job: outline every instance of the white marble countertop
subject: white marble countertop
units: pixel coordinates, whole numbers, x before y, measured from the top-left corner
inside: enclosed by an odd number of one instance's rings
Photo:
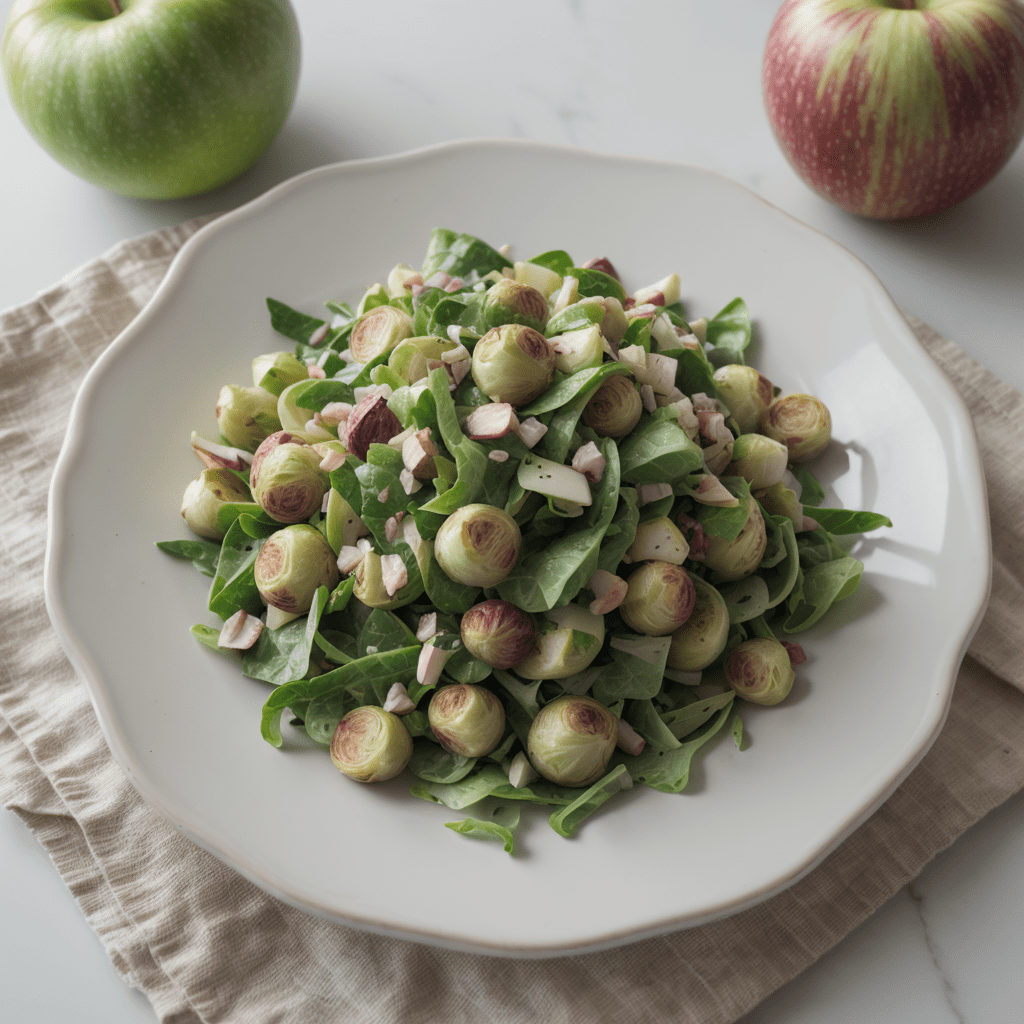
[[[0,195],[0,309],[16,305],[124,237],[243,203],[293,174],[330,161],[393,153],[449,139],[488,136],[531,138],[606,152],[685,161],[724,173],[850,248],[873,269],[903,308],[922,317],[1007,381],[1024,391],[1024,148],[988,187],[953,211],[916,223],[885,224],[858,220],[826,204],[803,186],[782,158],[764,118],[760,94],[760,57],[776,4],[767,0],[718,0],[708,3],[650,0],[627,6],[610,0],[521,0],[516,4],[393,0],[387,5],[293,0],[303,33],[304,63],[297,103],[283,132],[259,164],[234,183],[208,196],[166,203],[129,200],[102,192],[74,177],[50,159],[28,135],[5,98],[0,101],[0,136],[4,140]],[[1020,1019],[1024,976],[1017,963],[1024,898],[1024,795],[996,810],[935,860],[915,881],[821,961],[745,1017],[744,1024],[1003,1024]],[[122,983],[41,849],[18,817],[0,814],[0,984],[7,1020],[141,1022],[155,1019],[147,1000]],[[14,0],[0,0],[4,21]]]

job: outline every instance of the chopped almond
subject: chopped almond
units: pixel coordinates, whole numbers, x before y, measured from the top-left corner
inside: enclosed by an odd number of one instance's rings
[[[520,424],[511,404],[504,402],[490,402],[474,409],[464,421],[463,428],[466,436],[474,440],[495,440],[503,437],[517,428]]]
[[[243,610],[239,610],[224,622],[218,640],[218,647],[225,649],[246,650],[255,645],[263,630],[264,624],[258,617],[251,615]]]
[[[409,697],[406,687],[401,682],[396,682],[390,687],[382,709],[400,716],[410,713],[415,710],[416,705]]]
[[[606,460],[594,442],[588,442],[577,450],[572,459],[572,468],[584,474],[590,482],[595,483],[600,481],[606,467]]]
[[[400,555],[394,554],[381,556],[381,566],[382,580],[389,597],[394,597],[396,593],[408,584],[408,572]]]

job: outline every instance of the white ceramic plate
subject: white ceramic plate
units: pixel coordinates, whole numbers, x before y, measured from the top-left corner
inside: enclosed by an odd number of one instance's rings
[[[441,945],[508,955],[539,956],[599,948],[723,917],[781,890],[815,865],[882,802],[927,750],[944,721],[958,664],[985,606],[990,572],[988,525],[980,465],[967,413],[875,277],[852,254],[737,185],[702,169],[515,142],[482,141],[327,167],[300,176],[203,229],[184,247],[153,301],[101,357],[83,385],[53,481],[46,590],[59,638],[86,682],[112,750],[141,794],[184,833],[273,894],[299,907],[348,924]],[[613,259],[629,291],[678,270],[690,316],[711,315],[739,294],[756,317],[759,367],[782,389],[815,392],[831,407],[835,440],[819,467],[832,492],[828,502],[885,512],[896,524],[855,544],[866,568],[861,589],[800,639],[810,655],[786,704],[745,713],[752,745],[742,753],[726,738],[700,759],[686,794],[668,795],[643,788],[621,795],[567,841],[548,829],[543,808],[520,830],[518,855],[453,834],[442,823],[464,815],[412,798],[406,780],[366,787],[342,778],[319,748],[273,749],[259,737],[260,708],[269,690],[190,638],[191,624],[212,621],[204,603],[208,580],[158,551],[153,542],[188,535],[178,512],[182,490],[200,468],[187,442],[193,428],[212,437],[214,400],[222,383],[247,383],[252,356],[283,346],[270,329],[263,299],[272,296],[315,313],[326,298],[355,300],[397,262],[419,263],[434,225],[470,232],[519,256],[565,247],[580,261],[603,254]]]

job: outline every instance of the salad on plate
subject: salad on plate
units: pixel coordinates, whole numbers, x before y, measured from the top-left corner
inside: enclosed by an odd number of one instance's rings
[[[193,626],[196,639],[238,661],[244,675],[273,685],[262,712],[262,738],[280,748],[283,717],[327,751],[339,772],[363,783],[409,774],[412,794],[469,815],[446,825],[463,834],[500,840],[509,853],[524,801],[550,806],[550,827],[565,837],[614,795],[637,784],[673,793],[686,788],[694,756],[723,733],[744,746],[743,707],[780,705],[790,693],[805,652],[792,638],[857,589],[863,568],[842,538],[892,524],[883,514],[821,507],[826,494],[811,468],[832,438],[829,409],[813,395],[783,393],[746,361],[753,331],[747,305],[738,297],[712,318],[687,319],[677,272],[629,293],[606,256],[580,263],[557,249],[518,261],[469,234],[436,228],[420,268],[399,263],[353,305],[331,301],[323,318],[268,298],[271,324],[292,346],[253,358],[251,386],[224,385],[216,399],[217,438],[192,434],[192,447],[206,468],[185,489],[181,512],[194,537],[158,545],[213,578],[206,605],[222,624]]]

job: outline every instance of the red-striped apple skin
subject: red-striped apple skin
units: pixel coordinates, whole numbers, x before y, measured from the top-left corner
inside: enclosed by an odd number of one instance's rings
[[[1011,156],[1024,134],[1024,6],[1017,0],[785,0],[770,29],[763,65],[763,90],[768,119],[784,154],[801,178],[820,195],[853,213],[877,219],[913,218],[936,213],[966,199],[993,178]]]

